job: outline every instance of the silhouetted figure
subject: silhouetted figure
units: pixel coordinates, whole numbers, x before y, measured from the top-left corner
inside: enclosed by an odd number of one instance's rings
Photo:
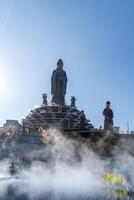
[[[47,94],[44,93],[43,95],[42,93],[43,103],[45,105],[49,104],[47,102]]]
[[[75,103],[77,99],[73,96],[71,98],[71,107],[75,107],[76,106]]]
[[[80,129],[83,130],[85,129],[85,121],[86,119],[83,109],[80,114]]]
[[[60,105],[64,105],[65,103],[65,99],[67,84],[67,77],[66,73],[63,69],[63,63],[62,59],[59,59],[57,63],[57,69],[53,71],[51,79],[51,93],[53,97],[52,98],[52,102]]]
[[[103,111],[104,119],[104,130],[112,130],[113,128],[113,117],[114,117],[112,109],[110,107],[110,101],[107,101],[106,103],[106,107]]]
[[[10,167],[9,172],[12,176],[16,174],[16,168],[14,162],[11,162],[11,166]]]

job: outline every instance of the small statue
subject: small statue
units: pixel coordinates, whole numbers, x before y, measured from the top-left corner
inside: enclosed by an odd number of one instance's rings
[[[80,114],[80,128],[81,130],[85,130],[85,125],[86,117],[84,111],[82,110]]]
[[[103,111],[104,121],[104,130],[113,130],[113,119],[114,115],[112,109],[110,107],[110,101],[107,101],[106,103],[106,107]]]
[[[77,99],[77,97],[76,99],[73,95],[71,98],[71,107],[76,107],[75,103]]]
[[[47,94],[45,92],[43,95],[42,93],[43,103],[44,105],[48,105],[47,98]]]

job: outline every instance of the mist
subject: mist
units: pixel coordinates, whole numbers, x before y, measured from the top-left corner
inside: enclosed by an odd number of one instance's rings
[[[132,143],[124,140],[120,140],[117,146],[112,149],[113,155],[112,157],[106,157],[101,155],[101,152],[96,153],[91,147],[93,146],[89,138],[84,142],[78,139],[79,140],[68,138],[59,131],[55,129],[49,129],[46,134],[46,138],[47,144],[38,149],[34,143],[32,146],[20,144],[20,145],[14,143],[7,158],[0,161],[0,199],[10,199],[57,199],[111,199],[116,199],[118,195],[111,195],[111,189],[132,190],[134,183],[134,172],[133,166],[134,162],[134,158],[130,151]],[[127,180],[125,185],[112,185],[104,183],[102,176],[106,173],[112,173],[122,175]],[[15,161],[18,174],[13,177],[9,174],[9,168],[11,160]],[[108,136],[108,133],[103,140],[97,142],[96,147],[104,146]],[[30,163],[28,164],[24,164],[24,159]],[[13,148],[18,148],[19,150],[15,149]]]

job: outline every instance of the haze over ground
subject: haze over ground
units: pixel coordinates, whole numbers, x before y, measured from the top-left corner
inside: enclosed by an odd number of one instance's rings
[[[14,0],[0,0],[0,92],[0,121],[1,125],[7,119],[17,119],[21,120],[35,105],[41,105],[41,93],[46,92],[51,100],[50,89],[50,80],[52,71],[55,67],[58,57],[64,58],[65,67],[68,77],[68,89],[66,98],[68,105],[70,102],[70,96],[75,95],[77,98],[77,104],[80,109],[84,109],[88,117],[96,128],[103,123],[102,111],[106,100],[110,100],[115,114],[115,125],[121,126],[121,129],[126,130],[126,124],[129,120],[130,128],[134,130],[133,116],[134,118],[134,111],[133,107],[134,97],[133,90],[134,80],[133,76],[134,72],[134,42],[133,38],[134,32],[134,14],[133,10],[134,2],[131,0],[113,0],[109,1],[105,0],[99,1],[100,0],[71,1],[27,0],[20,1]]]

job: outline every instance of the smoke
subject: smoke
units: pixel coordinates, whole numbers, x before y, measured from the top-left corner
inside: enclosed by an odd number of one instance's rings
[[[62,134],[57,129],[49,129],[46,134],[47,145],[41,145],[39,146],[27,144],[28,145],[20,144],[21,145],[14,144],[10,150],[14,156],[14,158],[12,157],[16,163],[18,174],[14,177],[10,178],[9,170],[10,158],[0,161],[0,184],[1,198],[5,199],[9,196],[16,200],[17,198],[24,199],[30,199],[34,200],[45,199],[68,199],[66,200],[75,199],[109,199],[105,190],[110,188],[127,189],[131,189],[134,184],[134,172],[133,166],[134,162],[134,158],[131,151],[133,144],[127,140],[119,140],[116,145],[109,146],[108,140],[110,140],[112,136],[107,133],[104,138],[94,143],[89,139],[84,140],[78,139],[72,139]],[[103,182],[102,177],[106,173],[111,173],[124,176],[128,182],[125,186],[119,185],[107,185]],[[112,150],[112,155],[110,158],[102,154],[104,150],[97,152],[101,149],[107,149],[107,144]],[[110,199],[115,199],[112,192],[112,198]]]

